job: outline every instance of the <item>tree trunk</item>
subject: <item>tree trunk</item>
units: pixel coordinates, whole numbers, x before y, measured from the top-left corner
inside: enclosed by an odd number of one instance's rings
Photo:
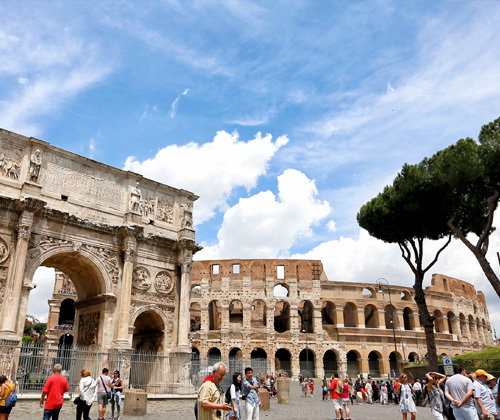
[[[498,296],[500,297],[500,281],[486,258],[479,249],[475,248],[473,252],[481,267],[485,275],[494,289]]]
[[[438,359],[435,340],[434,329],[434,317],[429,313],[425,298],[425,294],[422,286],[424,275],[419,269],[415,274],[415,282],[414,286],[415,294],[415,301],[417,304],[422,317],[427,347],[427,355],[429,362],[429,367],[430,371],[438,371]]]

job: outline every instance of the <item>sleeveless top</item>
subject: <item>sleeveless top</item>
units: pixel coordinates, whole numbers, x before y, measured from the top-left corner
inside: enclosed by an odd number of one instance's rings
[[[11,383],[6,381],[6,382],[3,383],[6,385],[4,397],[2,398],[0,402],[0,406],[5,406],[5,401],[8,397],[13,389],[14,389],[14,385]]]
[[[433,387],[432,391],[428,391],[431,409],[432,410],[438,411],[439,413],[443,413],[443,405],[444,395],[442,389],[433,385]]]

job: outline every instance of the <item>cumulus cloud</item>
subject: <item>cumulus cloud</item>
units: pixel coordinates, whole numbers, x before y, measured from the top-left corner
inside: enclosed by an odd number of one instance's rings
[[[299,240],[312,235],[312,227],[331,213],[330,203],[316,199],[318,192],[314,181],[309,179],[301,172],[290,168],[278,177],[278,197],[271,191],[264,191],[247,198],[241,198],[238,203],[226,211],[222,226],[218,233],[218,244],[204,248],[195,258],[200,259],[227,258],[274,258],[282,256],[286,256],[291,247]]]
[[[329,231],[334,232],[337,230],[336,223],[334,220],[330,220],[327,224],[326,226]]]
[[[28,314],[32,315],[39,319],[42,322],[47,322],[49,307],[48,301],[51,297],[54,289],[55,279],[55,272],[54,268],[44,267],[39,267],[36,271],[32,281],[37,286],[31,291],[28,306]]]
[[[27,78],[19,77],[18,79],[18,83],[22,85],[24,85],[28,84],[29,80]]]
[[[192,142],[183,146],[171,145],[159,150],[155,157],[141,162],[133,156],[128,157],[125,162],[124,169],[134,171],[161,182],[191,191],[201,197],[195,204],[195,224],[201,223],[211,218],[217,210],[225,208],[227,200],[235,188],[243,187],[249,190],[255,187],[259,177],[266,173],[269,162],[278,150],[288,142],[288,138],[284,136],[278,137],[274,142],[270,134],[263,137],[259,132],[254,139],[246,142],[240,141],[238,132],[231,134],[224,131],[219,131],[211,142],[200,144]]]

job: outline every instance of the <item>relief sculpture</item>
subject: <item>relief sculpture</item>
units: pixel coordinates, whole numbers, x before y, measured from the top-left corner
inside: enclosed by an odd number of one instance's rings
[[[6,261],[9,256],[9,250],[8,245],[5,241],[4,239],[0,238],[0,264]]]
[[[0,152],[0,174],[5,177],[17,180],[19,179],[21,170],[22,149],[10,145],[4,142],[2,145],[2,149]]]
[[[98,332],[100,316],[99,311],[94,313],[86,314],[82,314],[79,316],[78,333],[78,337],[77,341],[79,345],[89,346],[97,344]]]
[[[173,283],[171,275],[167,272],[165,271],[161,271],[156,275],[155,282],[154,284],[157,291],[161,293],[167,293],[167,294],[171,292],[173,288]]]
[[[129,203],[129,211],[135,212],[139,212],[140,210],[142,198],[142,193],[139,187],[139,182],[137,182],[135,187],[132,187],[131,189]]]
[[[193,226],[192,211],[192,206],[191,202],[186,204],[182,206],[183,211],[182,222],[182,227],[188,228],[192,228]]]
[[[151,283],[150,274],[148,270],[146,268],[142,267],[136,267],[133,272],[132,282],[134,287],[141,290],[145,290],[149,288]]]
[[[173,200],[171,199],[162,199],[158,201],[157,212],[157,220],[171,224],[173,224]]]
[[[30,160],[29,175],[29,180],[31,181],[38,182],[38,179],[40,174],[40,170],[42,163],[41,151],[38,148],[33,155],[32,153]]]

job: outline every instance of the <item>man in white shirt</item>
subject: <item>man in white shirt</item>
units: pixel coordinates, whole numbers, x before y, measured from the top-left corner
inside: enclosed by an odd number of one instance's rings
[[[493,393],[488,384],[488,383],[496,378],[481,369],[476,371],[476,380],[474,383],[474,395],[476,403],[476,408],[479,418],[491,420],[495,420],[495,414],[500,414],[496,408],[495,399],[494,401]]]
[[[422,389],[421,384],[419,379],[417,379],[413,385],[413,389],[415,393],[416,401],[416,405],[419,406],[421,405]]]

